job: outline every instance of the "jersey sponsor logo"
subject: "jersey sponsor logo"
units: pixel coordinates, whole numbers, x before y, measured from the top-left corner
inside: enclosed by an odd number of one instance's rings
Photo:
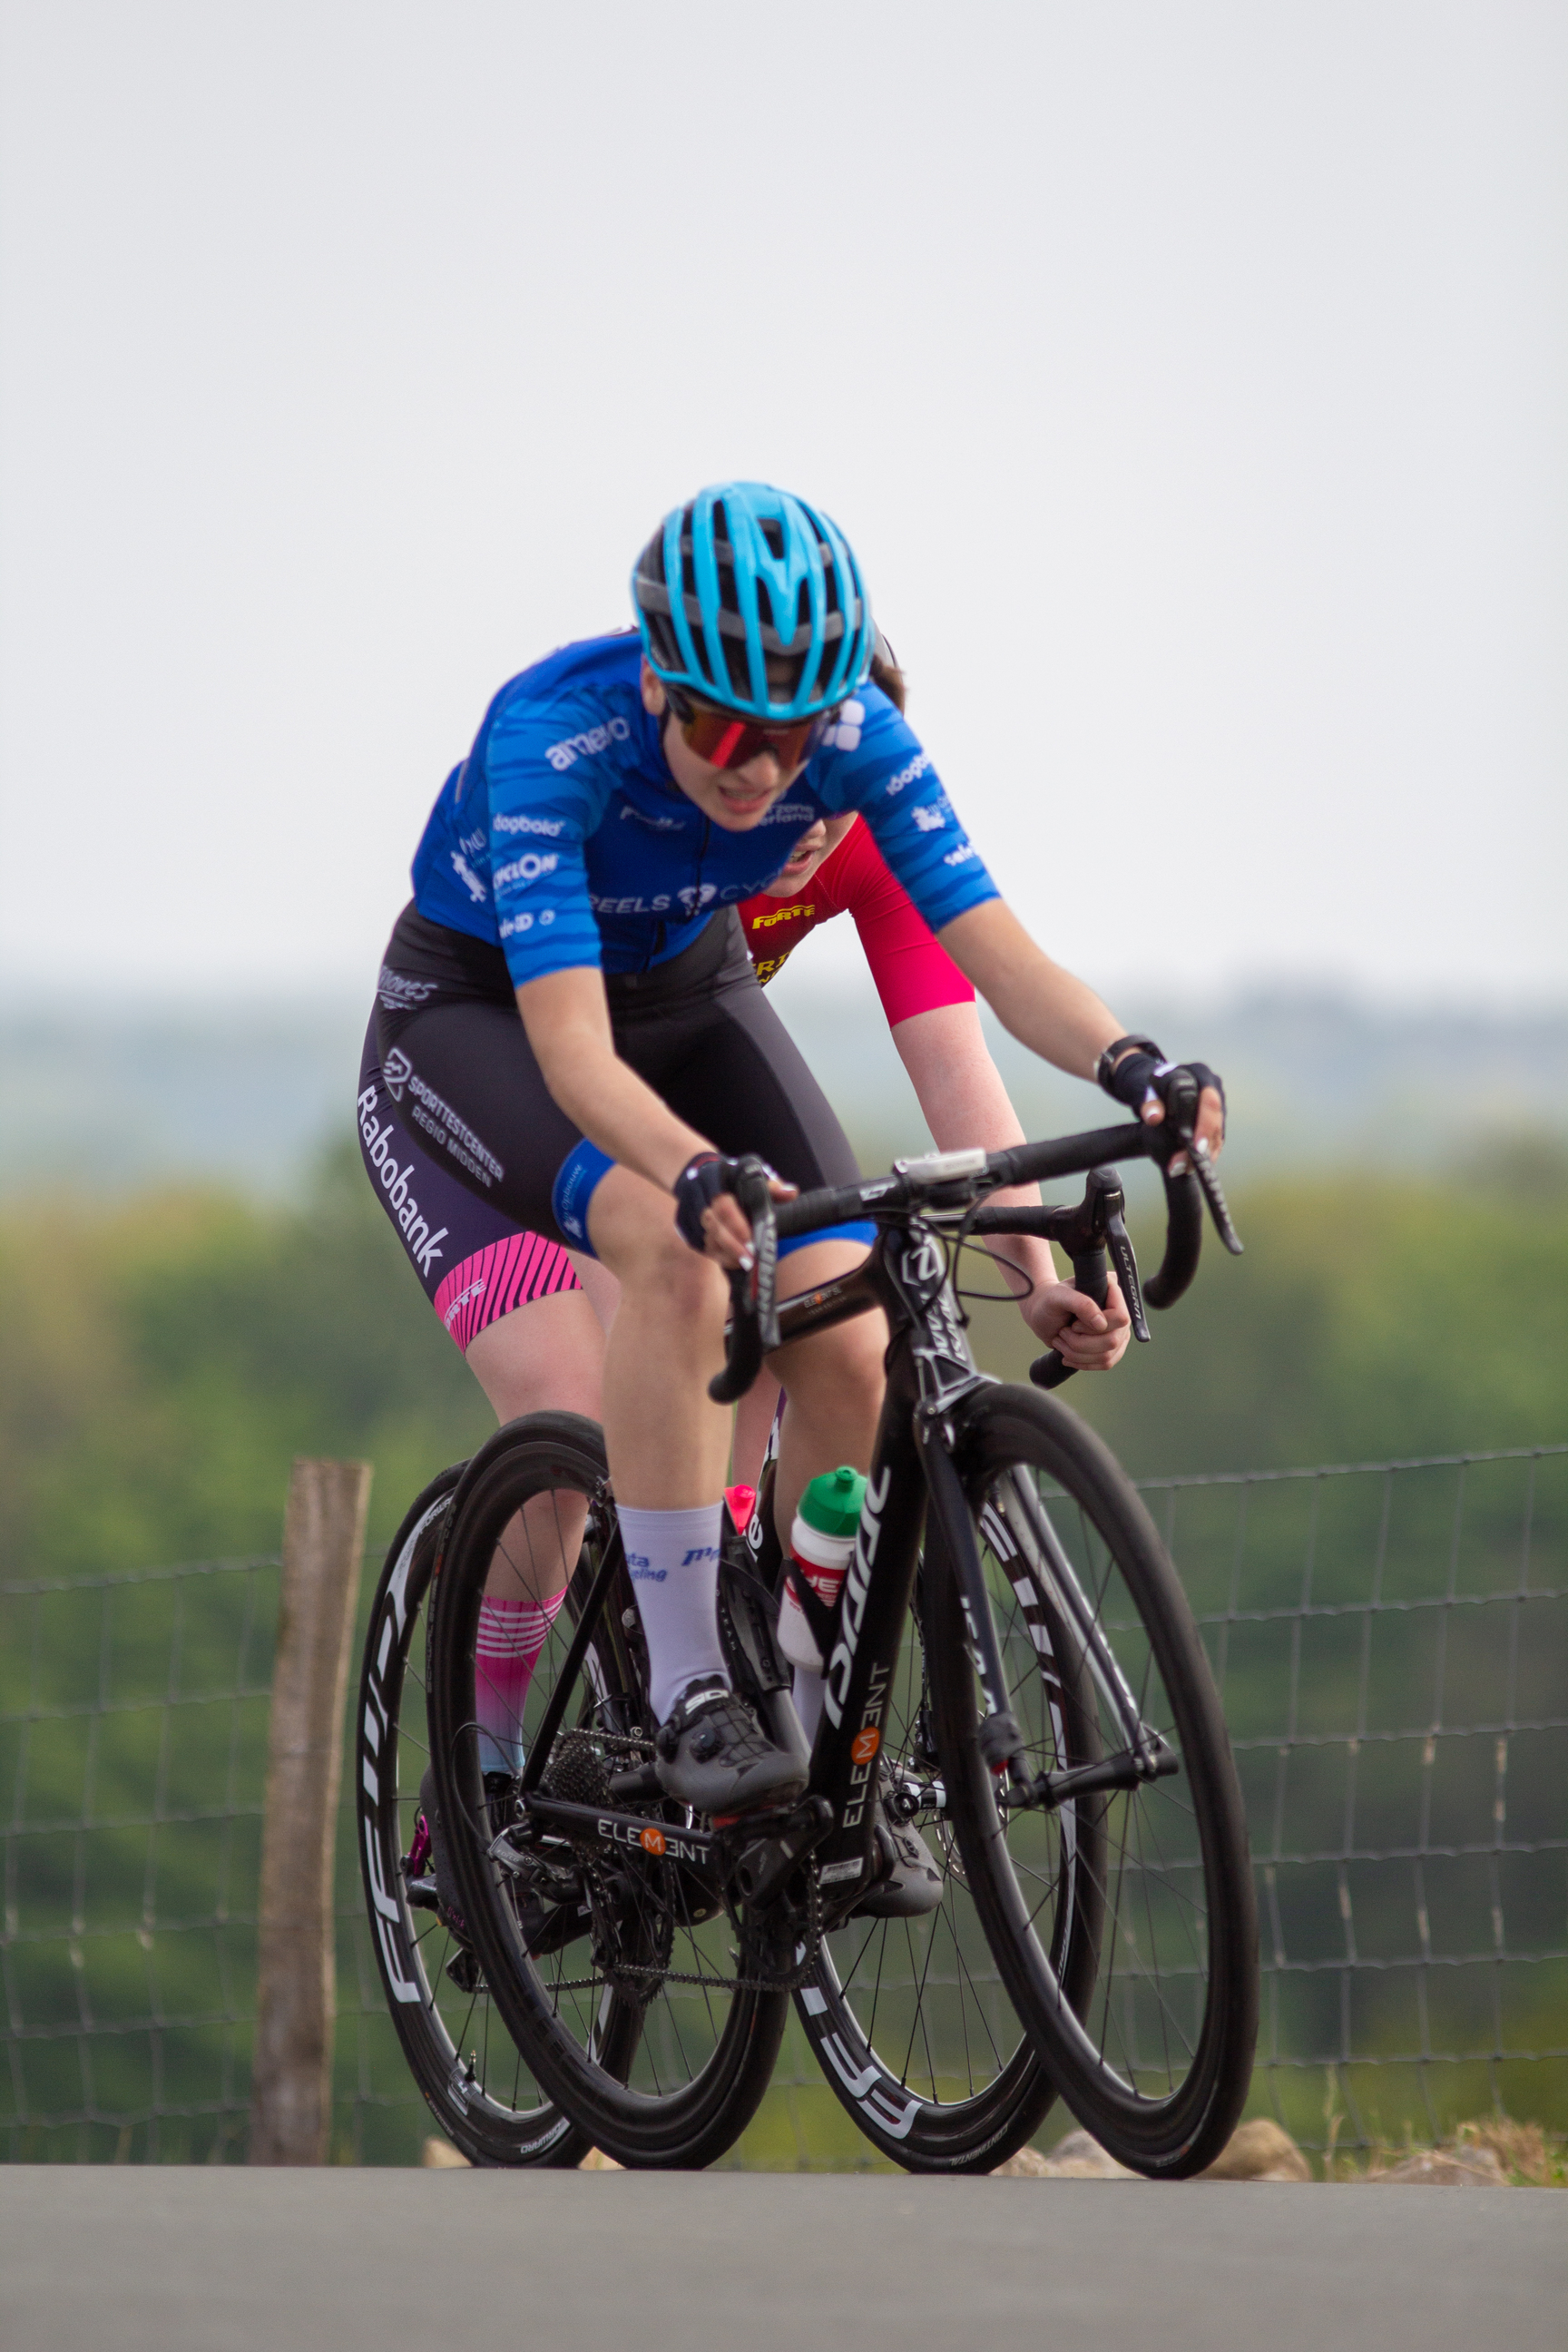
[[[595,914],[627,915],[649,913],[667,914],[672,910],[673,901],[668,894],[660,894],[652,898],[632,897],[612,898],[596,896],[590,892],[590,905]]]
[[[525,912],[520,915],[503,919],[499,926],[499,936],[502,940],[527,932],[533,927],[535,919],[531,913]]]
[[[388,1090],[395,1101],[401,1102],[405,1084],[412,1072],[412,1066],[408,1056],[399,1048],[395,1048],[387,1056],[384,1065],[383,1075]]]
[[[451,854],[451,866],[468,888],[474,903],[482,904],[488,899],[488,891],[484,883],[479,879],[461,853],[454,850]]]
[[[623,820],[634,821],[647,828],[660,833],[680,832],[686,829],[684,821],[678,817],[651,814],[644,812],[629,803],[622,803],[620,814]]]
[[[462,837],[459,844],[461,850],[469,856],[476,856],[481,853],[487,845],[483,831],[477,830]]]
[[[931,754],[922,751],[904,768],[889,780],[884,788],[885,796],[893,797],[925,772],[931,765]]]
[[[694,914],[712,903],[719,894],[715,886],[708,884],[683,886],[676,895],[689,914]],[[738,888],[731,894],[738,898],[743,893]]]
[[[519,833],[557,838],[563,831],[564,820],[529,816],[521,814],[496,813],[491,817],[492,829],[498,832],[514,834]]]
[[[399,1169],[396,1153],[391,1148],[395,1135],[390,1120],[384,1122],[374,1116],[379,1097],[375,1085],[367,1085],[357,1099],[359,1120],[366,1160],[387,1194],[388,1203],[402,1232],[412,1258],[422,1274],[432,1274],[434,1263],[445,1255],[438,1245],[447,1235],[447,1227],[432,1231],[407,1183],[416,1163],[411,1159],[406,1167]]]
[[[866,716],[865,705],[857,699],[850,699],[840,707],[834,722],[826,731],[822,739],[822,746],[849,751],[858,748]]]
[[[810,902],[795,902],[784,905],[773,913],[758,915],[751,919],[749,928],[754,931],[763,930],[790,920],[808,919],[815,916],[816,911],[815,904]]]
[[[785,801],[777,804],[766,814],[763,821],[764,824],[787,823],[810,825],[817,820],[819,811],[812,805]]]
[[[945,829],[946,820],[941,808],[917,803],[912,806],[911,812],[915,824],[923,834]]]
[[[569,769],[581,756],[596,754],[607,750],[612,742],[625,741],[629,738],[630,729],[624,718],[613,717],[605,723],[565,739],[547,748],[544,756],[557,772]]]
[[[560,862],[559,853],[539,853],[530,852],[494,871],[493,881],[496,888],[519,883],[526,885],[555,871]]]
[[[975,857],[977,854],[972,843],[965,842],[943,857],[942,862],[947,866],[957,866]]]
[[[377,992],[384,1007],[391,1012],[415,1008],[425,1003],[437,988],[436,981],[417,979],[383,965],[378,979]]]

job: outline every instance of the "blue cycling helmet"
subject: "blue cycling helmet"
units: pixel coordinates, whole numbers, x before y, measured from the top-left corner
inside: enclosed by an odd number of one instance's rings
[[[791,495],[762,483],[734,482],[709,487],[668,515],[637,560],[630,585],[649,666],[664,682],[767,723],[809,718],[836,707],[866,680],[877,636],[855,554],[832,521]]]

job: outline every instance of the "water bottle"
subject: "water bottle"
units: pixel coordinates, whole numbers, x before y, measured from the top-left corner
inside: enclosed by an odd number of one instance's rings
[[[836,1601],[853,1553],[866,1484],[864,1475],[847,1465],[813,1478],[805,1490],[791,1529],[791,1549],[795,1563],[819,1600],[830,1608]],[[785,1580],[776,1633],[781,1652],[794,1664],[819,1675],[826,1666],[792,1581]]]

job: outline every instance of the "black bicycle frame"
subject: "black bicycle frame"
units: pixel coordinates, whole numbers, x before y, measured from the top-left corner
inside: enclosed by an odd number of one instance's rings
[[[936,1512],[970,1603],[976,1591],[983,1607],[969,1609],[970,1632],[985,1692],[992,1760],[1027,1775],[1018,1727],[1005,1712],[1005,1688],[970,1519],[949,1452],[963,1402],[995,1382],[977,1370],[949,1286],[946,1252],[934,1232],[917,1217],[882,1231],[868,1262],[853,1274],[780,1307],[781,1338],[786,1342],[877,1304],[887,1313],[892,1336],[887,1357],[887,1382],[854,1554],[836,1603],[826,1656],[824,1711],[813,1750],[809,1791],[831,1806],[834,1826],[816,1849],[819,1882],[830,1909],[857,1897],[866,1880],[873,1831],[879,1753],[928,1513]],[[966,1573],[965,1549],[973,1556],[973,1580]]]
[[[928,1517],[934,1516],[959,1582],[969,1641],[985,1708],[978,1731],[981,1756],[1017,1805],[1053,1804],[1091,1787],[1119,1787],[1174,1769],[1174,1759],[1147,1729],[1046,1514],[1031,1493],[1016,1495],[1007,1517],[1015,1538],[1076,1635],[1128,1743],[1122,1754],[1073,1772],[1032,1776],[1020,1727],[1006,1706],[1007,1686],[974,1528],[956,1463],[966,1410],[997,1381],[976,1369],[949,1280],[946,1247],[935,1228],[914,1211],[883,1225],[868,1261],[851,1273],[778,1305],[781,1345],[880,1307],[890,1323],[886,1387],[853,1558],[830,1617],[823,1717],[812,1751],[808,1792],[786,1818],[747,1822],[744,1841],[712,1832],[664,1832],[690,1843],[692,1861],[714,1862],[749,1840],[754,1882],[770,1886],[813,1851],[827,1916],[850,1908],[868,1881],[884,1729]],[[589,1810],[545,1795],[536,1785],[574,1679],[613,1587],[619,1546],[612,1542],[595,1579],[518,1795],[536,1832],[594,1826],[608,1841],[647,1845],[647,1817],[609,1806]],[[762,1849],[770,1839],[779,1851],[771,1864]]]

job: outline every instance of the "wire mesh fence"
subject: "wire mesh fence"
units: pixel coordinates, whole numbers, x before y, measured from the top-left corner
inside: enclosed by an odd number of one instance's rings
[[[0,2133],[7,2159],[229,2161],[246,2151],[256,1999],[258,1906],[268,1707],[279,1583],[277,1559],[251,1559],[0,1587],[0,1835],[4,1849],[4,1916],[0,1933]],[[362,1916],[349,1774],[338,1836],[337,2033],[333,2154],[342,2160],[416,2161],[425,2114],[387,2023]]]
[[[1305,2145],[1349,2147],[1415,2129],[1423,2138],[1491,2106],[1563,2128],[1568,2106],[1568,1446],[1432,1461],[1153,1481],[1143,1491],[1175,1557],[1219,1678],[1247,1803],[1263,1927],[1264,2018],[1253,2106],[1276,2113]],[[1,2131],[9,2159],[229,2161],[245,2150],[255,1998],[256,1909],[278,1563],[251,1560],[0,1587]],[[345,1771],[338,1864],[338,2015],[333,2153],[341,2161],[411,2162],[427,2125],[383,2006],[357,1885],[352,1772]],[[773,2088],[736,2160],[766,2164],[855,2161],[855,2137],[793,2027]]]
[[[1558,2127],[1568,2122],[1568,1448],[1363,1467],[1159,1482],[1143,1489],[1180,1567],[1215,1669],[1245,1792],[1261,1916],[1264,2018],[1253,2096],[1310,2145],[1362,2145],[1413,2128],[1424,2138],[1494,2106]]]

